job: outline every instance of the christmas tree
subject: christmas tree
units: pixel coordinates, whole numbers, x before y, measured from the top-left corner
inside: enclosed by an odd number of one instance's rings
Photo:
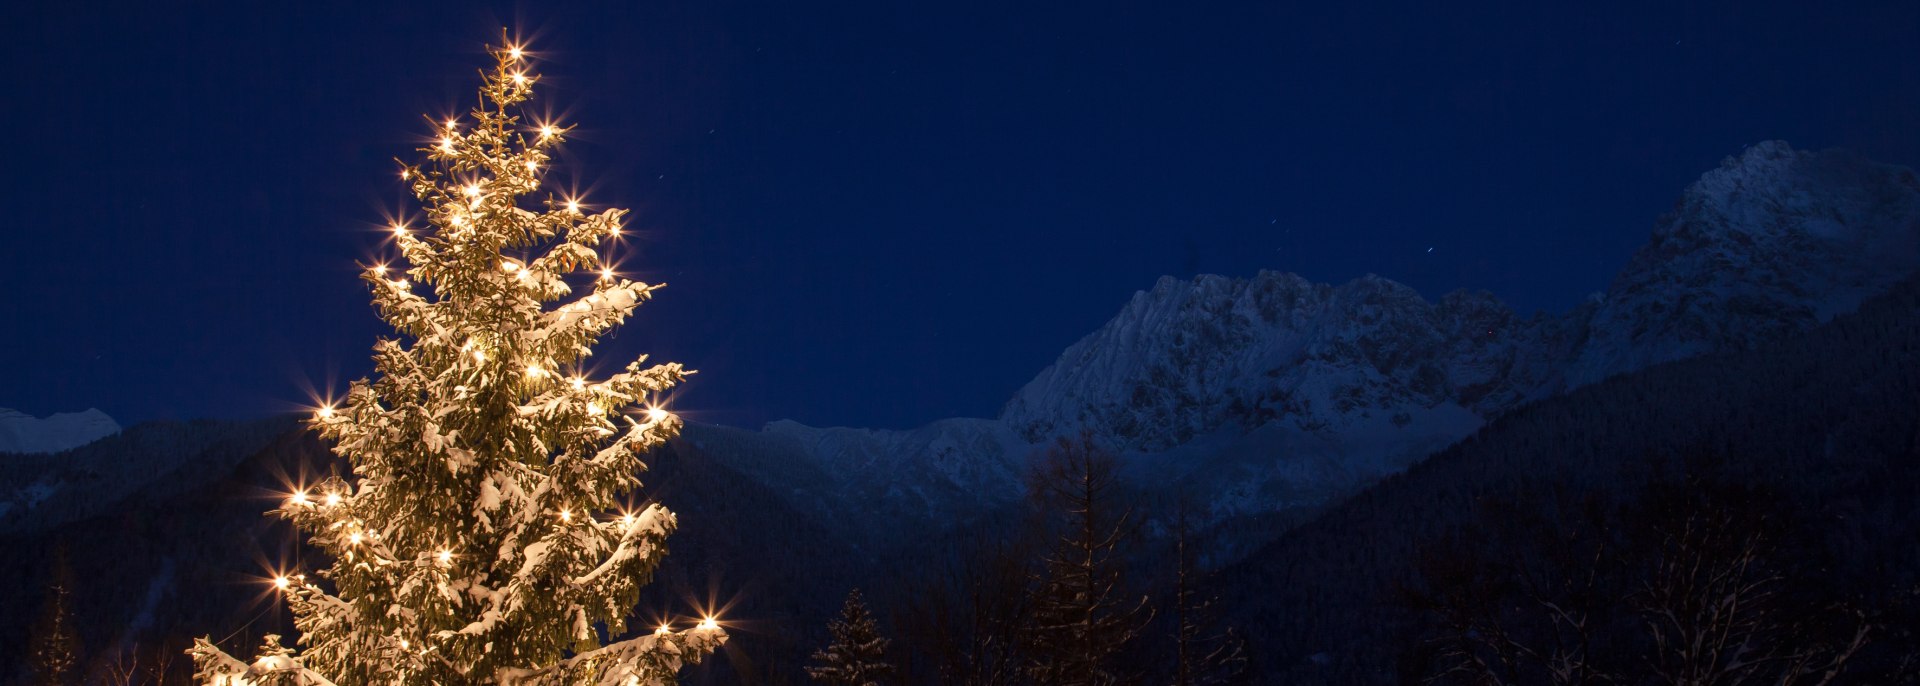
[[[840,619],[829,623],[829,629],[834,641],[826,649],[815,652],[812,658],[818,666],[807,667],[806,671],[814,681],[835,686],[876,686],[892,676],[893,668],[885,661],[884,652],[889,641],[879,635],[874,619],[863,603],[859,589],[854,589],[848,596]]]
[[[423,165],[404,164],[398,173],[424,207],[426,227],[391,226],[402,266],[370,265],[363,274],[379,313],[400,335],[374,344],[375,377],[354,382],[341,404],[320,407],[309,422],[352,468],[352,478],[334,478],[293,491],[278,510],[333,560],[313,578],[296,571],[273,580],[293,611],[298,651],[270,639],[253,664],[234,659],[203,638],[192,649],[201,682],[217,684],[585,684],[631,686],[675,683],[678,670],[710,653],[727,638],[710,616],[690,626],[665,625],[624,640],[630,612],[663,556],[676,516],[656,503],[630,511],[644,453],[676,435],[681,422],[658,403],[688,372],[676,363],[646,365],[644,356],[615,374],[593,379],[580,365],[597,341],[661,287],[620,278],[601,253],[620,237],[623,210],[588,211],[574,199],[547,194],[536,210],[522,207],[524,196],[539,194],[552,154],[571,129],[518,115],[537,81],[521,47],[496,48],[470,120],[438,122]]]
[[[31,679],[27,682],[36,686],[63,686],[76,683],[80,677],[79,660],[80,641],[75,631],[72,603],[74,576],[63,547],[53,554],[50,571],[51,581],[47,586],[41,614],[33,628],[27,658]]]

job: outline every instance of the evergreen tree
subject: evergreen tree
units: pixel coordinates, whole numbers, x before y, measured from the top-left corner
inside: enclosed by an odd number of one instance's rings
[[[1132,534],[1133,511],[1119,504],[1116,460],[1087,433],[1076,439],[1061,438],[1050,448],[1035,479],[1034,494],[1057,530],[1054,541],[1043,562],[1044,572],[1036,587],[1034,622],[1028,632],[1032,676],[1041,684],[1073,686],[1131,683],[1116,659],[1137,636],[1151,615],[1145,599],[1128,601],[1122,573],[1121,546]]]
[[[874,619],[862,601],[860,590],[854,589],[848,596],[840,619],[828,624],[834,641],[825,649],[814,653],[812,658],[819,666],[805,668],[814,681],[835,686],[876,686],[893,676],[893,668],[885,659],[884,652],[889,641],[879,635]]]
[[[51,563],[50,576],[40,615],[32,630],[28,658],[32,678],[29,683],[35,686],[67,686],[78,682],[80,641],[75,631],[72,604],[73,575],[67,560],[65,550],[56,550]]]
[[[316,580],[294,572],[273,581],[288,599],[299,635],[297,653],[271,641],[251,666],[201,639],[192,650],[203,683],[672,685],[680,668],[710,653],[727,638],[710,617],[687,629],[666,625],[624,640],[630,611],[661,560],[676,516],[656,503],[628,511],[644,453],[676,435],[681,421],[659,405],[659,397],[688,373],[675,363],[646,366],[644,356],[618,373],[591,379],[581,363],[601,336],[660,288],[619,277],[600,252],[618,239],[624,210],[589,211],[575,200],[547,194],[536,210],[523,207],[523,196],[539,193],[552,154],[571,129],[519,116],[537,81],[520,47],[496,48],[470,120],[437,122],[425,165],[403,164],[398,174],[425,208],[426,227],[394,223],[392,241],[405,265],[395,275],[383,264],[364,270],[378,312],[400,335],[374,344],[375,377],[354,382],[341,405],[320,407],[310,421],[352,468],[352,479],[335,478],[297,490],[277,509],[333,560]]]

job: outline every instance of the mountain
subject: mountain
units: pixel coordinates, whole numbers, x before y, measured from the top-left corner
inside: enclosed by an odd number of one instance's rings
[[[0,453],[53,453],[84,445],[119,432],[121,428],[112,418],[99,410],[90,408],[78,413],[57,413],[42,419],[9,408],[0,408]]]
[[[1629,670],[1645,667],[1646,651],[1633,642],[1646,627],[1624,599],[1645,591],[1648,581],[1626,565],[1602,564],[1592,551],[1576,555],[1545,585],[1536,574],[1576,541],[1593,540],[1607,554],[1663,549],[1670,536],[1633,535],[1634,517],[1687,515],[1658,496],[1662,491],[1716,502],[1706,515],[1756,510],[1765,526],[1741,525],[1740,535],[1771,529],[1781,532],[1755,565],[1774,565],[1779,597],[1856,608],[1877,626],[1860,668],[1898,670],[1898,659],[1920,655],[1920,608],[1912,592],[1920,579],[1920,373],[1920,276],[1824,325],[1748,348],[1656,365],[1520,408],[1405,472],[1379,481],[1223,570],[1211,593],[1229,600],[1229,621],[1263,640],[1256,653],[1263,684],[1420,684],[1439,672],[1435,650],[1446,620],[1423,610],[1417,595],[1441,591],[1452,566],[1464,560],[1501,571],[1484,576],[1492,589],[1552,587],[1594,573],[1614,574],[1617,588],[1584,600],[1596,625],[1609,618],[1607,634],[1594,639],[1592,660],[1619,658]],[[1494,596],[1487,606],[1511,628],[1521,628],[1537,600]],[[1886,674],[1843,683],[1911,683]],[[1511,683],[1547,683],[1522,677]]]
[[[1912,438],[1915,286],[1896,286],[1920,266],[1920,185],[1912,172],[1838,152],[1806,152],[1769,142],[1751,148],[1695,182],[1605,292],[1564,313],[1520,316],[1487,292],[1455,292],[1434,300],[1378,275],[1332,286],[1273,271],[1242,278],[1161,279],[1014,394],[999,417],[946,419],[908,430],[818,428],[781,420],[756,430],[694,424],[652,460],[646,491],[686,517],[647,607],[683,607],[690,597],[747,618],[734,652],[694,682],[767,683],[792,675],[848,586],[872,586],[880,606],[952,555],[957,535],[1003,528],[1020,502],[1029,458],[1052,438],[1091,429],[1123,448],[1129,476],[1152,497],[1184,492],[1204,505],[1211,565],[1227,565],[1219,589],[1267,670],[1314,683],[1381,682],[1424,628],[1417,617],[1385,609],[1387,590],[1411,577],[1422,548],[1480,522],[1471,518],[1488,499],[1621,483],[1620,469],[1646,470],[1647,451],[1699,442],[1734,452],[1750,473],[1772,473],[1801,502],[1841,501],[1832,549],[1881,551],[1916,530],[1905,518],[1915,493],[1891,443]],[[339,467],[323,446],[289,417],[258,422],[145,423],[57,455],[19,454],[0,461],[0,543],[16,553],[0,562],[0,614],[13,621],[37,605],[49,553],[61,547],[89,571],[77,610],[95,655],[139,644],[177,658],[183,637],[213,632],[243,646],[285,622],[263,616],[262,565],[301,558],[285,525],[261,514],[292,484]],[[1872,588],[1914,587],[1913,560],[1873,558],[1847,567],[1895,571]],[[26,621],[0,622],[0,664],[9,664],[25,635]],[[1837,485],[1894,488],[1856,497]]]
[[[1522,316],[1486,292],[1460,291],[1430,301],[1409,287],[1372,274],[1340,285],[1312,283],[1294,274],[1262,271],[1250,278],[1162,278],[1015,393],[996,419],[947,419],[910,431],[822,429],[775,421],[751,439],[738,430],[709,454],[749,474],[767,474],[795,504],[862,503],[858,516],[886,513],[868,528],[938,521],[1015,499],[1022,460],[1051,438],[1091,430],[1126,450],[1135,480],[1161,491],[1179,490],[1205,503],[1209,522],[1324,507],[1455,442],[1516,407],[1661,362],[1760,344],[1829,321],[1920,268],[1920,180],[1907,168],[1877,163],[1845,151],[1801,151],[1773,140],[1752,146],[1692,183],[1606,290],[1564,313]]]

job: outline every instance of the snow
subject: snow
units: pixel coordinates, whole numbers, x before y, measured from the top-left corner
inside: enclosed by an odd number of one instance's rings
[[[742,472],[759,476],[804,509],[834,512],[834,503],[863,502],[866,515],[906,530],[927,522],[960,525],[970,513],[1018,498],[1022,461],[1051,438],[1089,429],[1118,440],[1134,478],[1159,490],[1172,483],[1208,502],[1216,518],[1322,505],[1473,433],[1487,421],[1530,401],[1664,361],[1742,346],[1813,326],[1856,305],[1920,268],[1920,186],[1912,171],[1839,152],[1803,152],[1777,141],[1755,145],[1694,183],[1609,287],[1562,314],[1521,317],[1489,293],[1461,291],[1430,301],[1405,285],[1373,274],[1339,285],[1311,282],[1295,274],[1266,271],[1241,279],[1204,275],[1188,280],[1163,277],[1016,392],[996,419],[948,419],[906,431],[824,428],[775,421],[760,432],[691,426],[686,438]]]
[[[9,408],[0,408],[0,453],[54,453],[85,445],[120,431],[121,427],[109,416],[97,409],[90,408],[84,411],[72,413],[57,413],[41,419]]]

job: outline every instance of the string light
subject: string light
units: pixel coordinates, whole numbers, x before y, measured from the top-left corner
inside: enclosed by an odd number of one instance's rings
[[[398,237],[405,237],[407,234],[407,230],[405,226],[398,222],[391,224],[391,231]]]
[[[291,495],[291,502],[297,505],[305,506],[310,504],[307,494],[303,491],[297,491]]]
[[[526,76],[522,73],[517,72],[513,74],[513,81],[518,85],[523,85],[526,81]]]
[[[358,531],[349,533],[348,542],[353,545],[358,545],[362,543],[363,539],[363,535]]]
[[[622,227],[616,224],[610,228],[610,233],[615,236],[620,236],[622,229]]]
[[[543,375],[543,370],[537,365],[533,364],[529,364],[526,369],[526,375],[533,378],[537,378]]]
[[[503,271],[510,273],[516,271],[519,267],[519,265],[510,261],[503,261],[502,266]]]
[[[534,160],[527,160],[525,163],[526,169],[530,172],[536,171],[538,167],[538,162]]]
[[[650,421],[657,422],[661,421],[668,417],[669,413],[663,409],[658,407],[650,407],[647,411],[647,415]]]
[[[283,576],[277,576],[274,580],[274,585],[279,589],[283,591],[289,589],[292,581],[286,576],[282,575]]]
[[[523,55],[523,51],[521,47],[517,46],[510,46],[509,53],[510,58],[517,61],[521,59]]]
[[[443,565],[449,564],[452,558],[452,554],[450,550],[442,549],[438,554],[439,563]]]
[[[408,640],[404,639],[400,639],[399,643],[400,647],[404,650],[410,649],[410,644]]]
[[[322,419],[331,419],[335,411],[329,406],[322,406],[317,411],[318,416]]]
[[[404,291],[410,289],[410,284],[408,280],[404,279],[401,279],[391,282],[396,289]]]
[[[475,350],[471,353],[476,363],[484,362],[486,358],[484,351],[479,350]]]
[[[555,133],[555,128],[550,125],[543,125],[541,128],[541,139],[552,137]]]
[[[562,508],[560,512],[560,516],[563,522],[571,522],[571,517],[570,510]]]
[[[454,130],[457,126],[457,118],[450,118],[445,121],[445,125],[448,130]]]
[[[481,189],[477,184],[470,184],[464,187],[464,193],[469,197],[475,197],[480,195]]]
[[[601,280],[612,280],[615,276],[613,270],[610,268],[603,268],[601,271]]]
[[[575,377],[570,380],[571,385],[574,390],[582,390],[584,387],[584,380],[579,377]]]
[[[579,204],[577,200],[571,200],[571,199],[566,202],[566,208],[569,213],[579,214]]]
[[[440,147],[442,151],[450,153],[454,151],[453,144],[453,139],[449,136],[442,136],[440,143]]]
[[[698,627],[705,630],[712,630],[717,628],[717,623],[714,617],[710,616],[706,616]]]
[[[376,274],[384,275],[387,270],[386,264],[376,264],[371,267],[371,271]]]
[[[336,506],[340,504],[341,500],[341,496],[336,492],[329,492],[326,497],[326,505],[331,506]]]
[[[671,632],[670,624],[662,623],[656,630],[657,633],[662,634],[667,634]]]

